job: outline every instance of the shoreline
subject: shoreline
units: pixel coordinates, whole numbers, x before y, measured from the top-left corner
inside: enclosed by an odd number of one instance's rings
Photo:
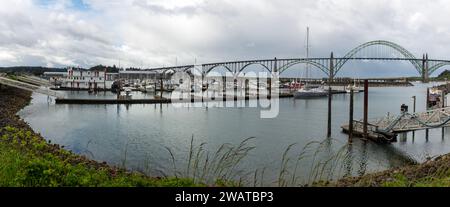
[[[100,186],[125,187],[135,187],[139,186],[156,187],[184,186],[188,187],[193,186],[203,186],[205,185],[195,183],[189,179],[177,178],[171,178],[151,177],[135,171],[131,171],[114,166],[109,165],[105,162],[100,162],[90,159],[85,156],[76,154],[57,144],[53,144],[31,128],[17,113],[32,102],[31,92],[0,85],[0,154],[1,158],[0,175],[3,169],[10,168],[18,170],[13,176],[19,176],[15,174],[23,174],[28,175],[31,171],[33,176],[38,175],[37,180],[29,180],[30,176],[17,179],[17,183],[7,183],[6,176],[0,176],[0,186],[21,187],[56,187],[85,186],[96,187]],[[12,159],[17,156],[25,161],[18,166],[9,166],[8,155],[12,155]],[[78,177],[88,177],[93,180],[89,182],[76,181],[66,182],[69,176],[73,176]],[[45,173],[62,171],[51,176],[46,180],[42,181],[41,178]],[[40,166],[35,170],[37,164]]]
[[[34,138],[31,144],[40,143],[45,145],[42,151],[37,151],[29,148],[34,148],[27,145],[23,146],[7,143],[7,147],[21,151],[31,152],[33,156],[42,157],[51,155],[71,166],[79,166],[96,171],[103,171],[108,180],[107,186],[180,186],[205,186],[196,184],[188,179],[150,177],[138,172],[134,172],[108,165],[106,162],[100,162],[89,159],[82,155],[75,154],[67,150],[62,146],[48,142],[47,140],[37,133],[24,121],[16,114],[31,102],[31,92],[13,88],[2,86],[0,88],[0,138],[0,153],[2,153],[2,146],[5,136],[27,133]],[[356,177],[349,177],[340,179],[336,181],[326,181],[316,182],[312,187],[376,187],[403,186],[407,187],[412,186],[450,186],[450,155],[446,154],[419,164],[411,165]],[[105,186],[100,182],[92,183],[78,184],[73,186]],[[109,183],[116,178],[130,181],[125,183]],[[58,186],[70,186],[72,185],[55,185]],[[40,186],[50,186],[48,185],[37,185]],[[35,186],[33,185],[23,185],[26,186]],[[0,186],[2,186],[1,179]]]
[[[450,154],[445,154],[418,164],[404,166],[376,173],[373,173],[357,177],[351,177],[339,179],[338,181],[332,182],[326,181],[322,182],[318,182],[314,185],[318,187],[324,186],[329,187],[450,187]]]

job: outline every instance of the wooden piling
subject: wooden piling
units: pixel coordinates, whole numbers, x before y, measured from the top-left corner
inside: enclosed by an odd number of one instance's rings
[[[245,79],[245,96],[249,96],[249,79]]]
[[[354,94],[353,87],[351,87],[350,92],[350,98],[349,115],[349,143],[353,142],[352,141],[353,135],[353,114],[354,110],[353,106],[354,102]]]
[[[331,137],[332,123],[332,108],[331,110],[332,104],[332,91],[331,87],[333,79],[334,71],[334,61],[333,52],[331,53],[330,62],[330,67],[328,84],[329,88],[328,89],[328,114],[327,133],[327,137],[329,138]]]
[[[163,82],[163,77],[161,77],[160,82],[160,91],[161,89],[160,93],[160,97],[163,98],[164,85]]]
[[[226,76],[222,76],[222,93],[223,95],[226,91]]]
[[[364,82],[364,111],[363,124],[363,128],[364,138],[367,138],[368,136],[368,81],[367,78]]]
[[[260,90],[260,86],[259,77],[257,77],[257,94],[256,92],[257,96],[257,99],[259,99]]]
[[[441,94],[441,107],[444,108],[445,108],[445,93],[442,89]]]

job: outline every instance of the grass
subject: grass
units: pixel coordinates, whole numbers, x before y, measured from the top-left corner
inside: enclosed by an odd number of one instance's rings
[[[166,148],[171,159],[170,165],[173,166],[173,176],[161,178],[153,178],[137,172],[131,172],[100,164],[49,143],[39,136],[29,131],[8,126],[0,129],[0,186],[5,187],[156,187],[209,186],[277,186],[281,187],[298,186],[334,186],[330,180],[342,177],[343,163],[351,158],[347,150],[349,146],[345,145],[336,151],[331,150],[333,139],[326,139],[322,142],[316,141],[306,144],[303,148],[295,149],[296,144],[289,145],[282,154],[277,180],[270,184],[265,178],[266,168],[246,171],[241,170],[241,163],[255,147],[250,143],[256,138],[250,138],[243,140],[239,145],[225,144],[221,145],[213,154],[206,150],[206,143],[195,144],[194,136],[191,138],[188,154],[185,159],[176,159],[176,155],[170,149]],[[450,186],[450,160],[450,156],[439,159],[437,164],[426,164],[409,167],[412,168],[379,175],[367,175],[350,182],[346,186],[416,187],[435,187]],[[185,164],[180,166],[180,162]]]
[[[0,142],[0,186],[5,187],[66,187],[71,186],[84,187],[145,187],[168,186],[172,187],[179,186],[206,186],[199,183],[195,183],[190,179],[168,178],[151,178],[138,173],[132,173],[121,170],[116,170],[109,167],[95,167],[87,160],[64,149],[56,149],[31,132],[7,126],[0,130],[1,137]]]
[[[450,187],[450,155],[444,155],[435,158],[435,159],[426,161],[425,163],[412,165],[407,166],[373,174],[364,175],[364,176],[346,179],[341,180],[331,186],[352,187],[352,186],[359,187],[430,187]]]
[[[255,147],[250,145],[250,142],[255,138],[248,138],[244,140],[237,146],[228,143],[220,145],[213,154],[205,149],[206,144],[205,142],[195,145],[194,138],[192,135],[187,160],[180,159],[176,159],[176,157],[170,148],[166,147],[166,149],[171,159],[171,164],[173,167],[173,177],[182,177],[191,179],[194,183],[198,184],[205,183],[209,185],[230,186],[240,186],[244,185],[243,181],[247,180],[246,175],[249,175],[239,169],[242,161]],[[185,167],[178,167],[183,165],[179,162],[187,163]]]

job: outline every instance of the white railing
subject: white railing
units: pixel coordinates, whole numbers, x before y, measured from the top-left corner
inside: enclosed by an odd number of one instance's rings
[[[410,131],[431,128],[434,126],[441,127],[441,124],[444,124],[444,126],[450,126],[450,122],[447,121],[450,119],[450,107],[442,108],[438,109],[430,110],[426,112],[414,113],[413,114],[407,113],[403,115],[397,116],[387,116],[370,123],[377,126],[382,130],[392,127],[392,131],[400,132],[403,131]]]

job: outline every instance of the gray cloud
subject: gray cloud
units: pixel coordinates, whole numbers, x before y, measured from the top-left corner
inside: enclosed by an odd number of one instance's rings
[[[68,6],[67,0],[55,1],[55,6],[40,6],[36,0],[0,1],[0,64],[5,66],[25,64],[55,66],[77,65],[88,67],[97,64],[120,64],[124,66],[145,67],[156,67],[164,65],[174,65],[177,58],[179,64],[192,64],[196,58],[198,62],[210,62],[243,59],[297,57],[305,56],[305,30],[308,25],[311,29],[312,56],[327,57],[333,50],[339,57],[359,44],[376,39],[384,39],[398,43],[420,57],[426,51],[434,58],[449,58],[450,29],[449,4],[445,1],[394,0],[368,1],[344,0],[307,0],[303,1],[287,0],[274,1],[268,0],[247,1],[227,0],[206,1],[200,0],[128,0],[122,1],[84,0],[90,8],[77,10]],[[415,75],[414,70],[410,65],[403,63],[354,63],[347,66],[343,75],[356,73],[362,75],[388,73],[393,76],[408,75]]]

